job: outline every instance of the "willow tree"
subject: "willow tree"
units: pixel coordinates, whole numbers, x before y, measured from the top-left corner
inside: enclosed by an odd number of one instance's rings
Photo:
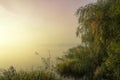
[[[120,79],[120,73],[118,72],[120,65],[118,65],[120,62],[120,57],[116,57],[120,55],[120,0],[98,0],[97,3],[93,4],[85,5],[87,6],[78,9],[77,14],[79,18],[79,25],[77,31],[77,36],[81,35],[81,36],[83,43],[84,44],[90,48],[90,51],[92,55],[93,59],[94,61],[95,59],[96,68],[94,73],[95,77],[99,75],[101,78],[105,77],[105,79],[114,80],[115,76],[118,75],[117,78],[117,80]],[[110,69],[109,68],[114,65],[115,66]],[[117,70],[112,70],[115,68],[117,68]],[[103,74],[107,74],[108,75],[103,75]],[[116,62],[116,66],[115,64]],[[109,63],[109,67],[108,65]],[[114,59],[116,60],[113,60]],[[105,71],[106,70],[108,71]]]
[[[92,80],[100,80],[104,79],[111,80],[119,80],[120,78],[120,38],[120,0],[97,0],[97,2],[95,3],[89,4],[85,6],[78,9],[76,13],[78,17],[79,26],[78,26],[76,34],[81,37],[82,41],[83,49],[87,49],[86,50],[84,53],[83,51],[79,50],[78,54],[81,55],[85,54],[86,51],[87,51],[87,58],[80,57],[78,58],[77,56],[71,59],[71,58],[64,56],[65,61],[60,63],[59,64],[58,69],[61,74],[62,71],[62,74],[67,74],[64,72],[66,69],[70,69],[69,71],[73,70],[73,72],[74,72],[74,68],[68,68],[72,66],[72,65],[67,63],[69,63],[80,64],[80,65],[76,67],[75,72],[76,70],[76,74],[71,72],[67,75],[74,75],[74,74],[79,76],[79,78],[81,78],[88,77],[85,79]],[[70,50],[69,54],[66,55],[71,55],[71,51]],[[76,54],[76,52],[72,52],[72,54]],[[78,60],[74,62],[74,58]],[[80,66],[83,66],[84,64],[85,66],[81,68]],[[61,69],[60,65],[62,65],[62,69]],[[77,74],[79,73],[85,73],[83,74]],[[70,60],[72,61],[67,61]],[[88,65],[85,65],[86,64]],[[80,68],[77,68],[78,67]],[[87,68],[89,69],[86,69]]]

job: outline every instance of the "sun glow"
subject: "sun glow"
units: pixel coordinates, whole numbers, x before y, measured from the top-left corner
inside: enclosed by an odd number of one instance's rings
[[[0,8],[0,45],[4,45],[13,44],[19,41],[20,39],[21,41],[21,37],[25,37],[21,34],[23,34],[23,30],[22,32],[21,27],[23,27],[23,23],[22,25],[23,21],[22,19],[21,21],[21,18],[7,11],[3,8]]]
[[[18,37],[14,31],[9,29],[10,28],[6,29],[7,26],[3,25],[0,24],[0,45],[3,45],[15,43],[15,42],[18,41],[18,39],[17,41]],[[10,26],[9,25],[9,27],[10,27]]]
[[[69,1],[59,0],[54,0],[49,2],[49,0],[0,0],[0,67],[7,67],[12,65],[15,66],[19,67],[21,66],[25,67],[26,66],[30,66],[35,64],[38,65],[41,59],[34,54],[35,50],[39,52],[41,56],[45,57],[48,56],[48,50],[50,50],[52,55],[55,57],[60,55],[70,47],[74,46],[75,45],[81,41],[77,38],[76,39],[75,33],[77,24],[76,18],[73,14],[74,12],[72,11],[76,10],[77,6],[80,6],[76,3],[78,3],[78,0],[77,1],[71,0],[68,2]]]

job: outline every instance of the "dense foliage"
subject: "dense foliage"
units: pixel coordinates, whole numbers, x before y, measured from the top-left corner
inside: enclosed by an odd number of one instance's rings
[[[120,80],[120,0],[97,0],[97,2],[95,3],[89,4],[85,6],[78,9],[76,13],[79,18],[78,20],[79,24],[78,28],[77,29],[77,36],[80,36],[82,40],[82,45],[75,48],[70,49],[65,56],[62,57],[56,67],[57,67],[58,74],[59,73],[64,76],[71,76],[77,79],[79,78],[87,80]]]

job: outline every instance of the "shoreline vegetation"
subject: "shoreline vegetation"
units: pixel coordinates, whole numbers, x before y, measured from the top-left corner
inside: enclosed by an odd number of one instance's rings
[[[0,80],[120,80],[120,0],[97,0],[97,2],[95,3],[87,4],[86,6],[82,7],[81,7],[77,10],[76,14],[78,18],[78,25],[76,35],[81,38],[82,42],[81,45],[71,48],[62,56],[57,58],[55,63],[51,60],[51,56],[49,51],[49,57],[45,58],[41,58],[41,59],[43,62],[44,66],[41,68],[35,70],[31,69],[30,71],[16,71],[16,69],[12,66],[9,68],[5,70],[4,69],[0,71]],[[39,53],[37,52],[34,53],[38,56],[39,56]]]

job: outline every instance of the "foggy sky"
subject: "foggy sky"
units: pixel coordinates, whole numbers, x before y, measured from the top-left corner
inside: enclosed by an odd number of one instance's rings
[[[81,40],[80,38],[77,38],[75,33],[78,25],[77,21],[77,17],[75,15],[76,10],[80,7],[85,5],[86,4],[91,3],[97,1],[95,0],[0,0],[0,67],[4,67],[12,65],[19,66],[25,66],[36,64],[38,64],[38,57],[34,56],[33,56],[35,51],[38,50],[36,51],[40,52],[41,56],[47,56],[48,52],[48,50],[51,50],[52,53],[51,54],[55,56],[62,54],[62,52],[67,50],[67,49],[76,45],[80,44]],[[64,47],[60,47],[63,46],[64,44]],[[23,60],[24,58],[24,62]]]

